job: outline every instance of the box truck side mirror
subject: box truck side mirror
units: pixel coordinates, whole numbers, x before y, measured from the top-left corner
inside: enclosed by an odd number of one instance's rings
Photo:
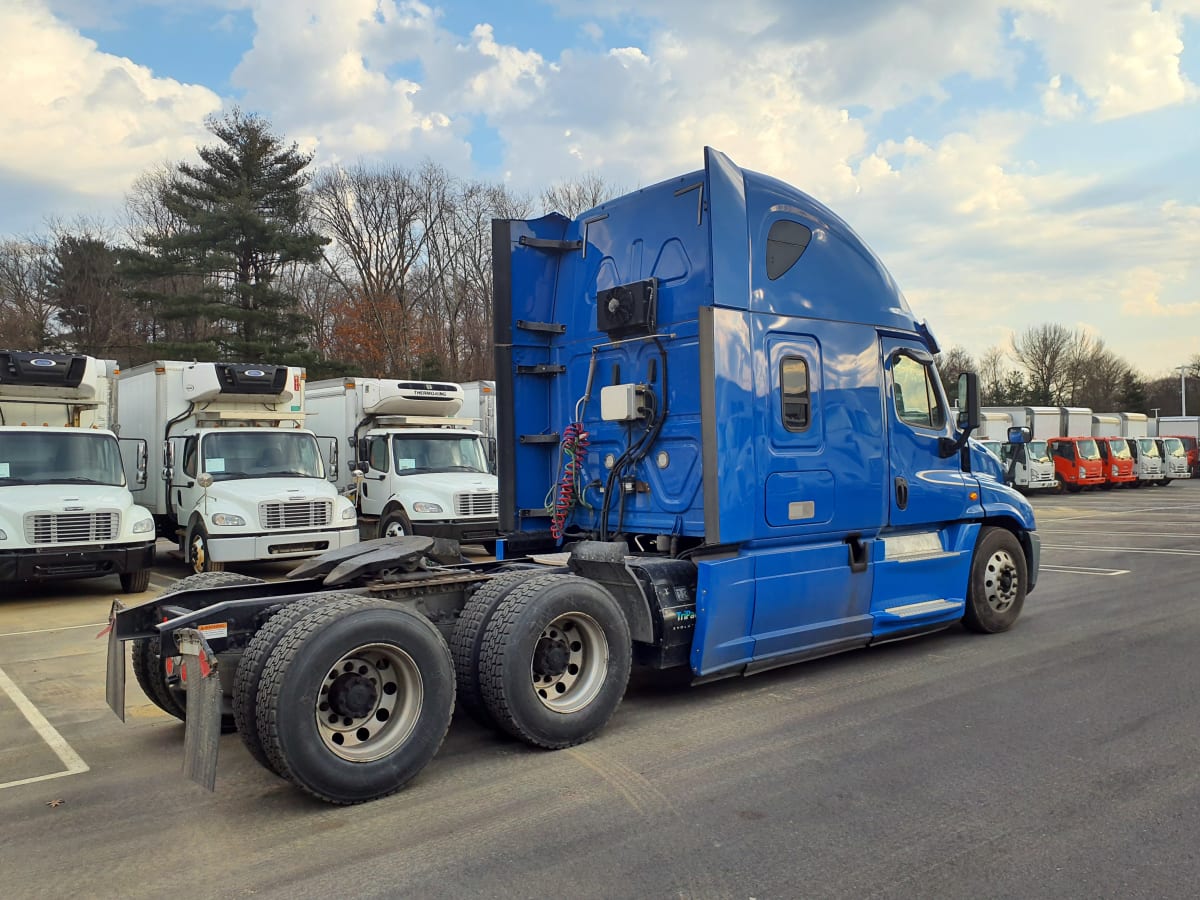
[[[1008,443],[1013,444],[1022,444],[1029,443],[1032,439],[1032,429],[1027,426],[1013,426],[1008,429],[1007,435]]]

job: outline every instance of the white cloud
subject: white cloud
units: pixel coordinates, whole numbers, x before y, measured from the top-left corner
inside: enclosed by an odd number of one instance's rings
[[[159,162],[189,154],[204,133],[203,119],[221,107],[220,97],[206,88],[157,77],[148,69],[129,60],[100,52],[93,41],[83,38],[36,3],[0,4],[0,122],[0,169],[86,194],[119,196],[137,175]]]
[[[1077,118],[1081,115],[1084,109],[1084,105],[1077,93],[1063,89],[1061,75],[1054,75],[1042,91],[1041,99],[1043,111],[1049,119],[1060,120],[1069,120]]]
[[[1096,117],[1101,120],[1118,118],[1196,99],[1197,90],[1181,69],[1183,15],[1195,13],[1195,4],[1168,4],[1157,8],[1146,0],[1025,0],[1013,23],[1014,36],[1037,43],[1051,71],[1068,74],[1094,106]]]

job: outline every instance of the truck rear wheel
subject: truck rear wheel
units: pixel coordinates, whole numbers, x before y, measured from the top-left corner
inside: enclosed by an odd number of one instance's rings
[[[500,573],[482,585],[467,601],[457,620],[449,643],[455,667],[458,702],[465,710],[485,724],[493,726],[497,724],[488,711],[481,694],[479,672],[479,655],[486,630],[497,607],[515,588],[535,578],[542,578],[555,573],[563,573],[566,569],[549,569],[540,567]]]
[[[210,558],[208,537],[202,526],[196,524],[189,528],[186,539],[185,560],[188,567],[193,573],[220,572],[224,571],[224,563],[214,561]]]
[[[287,631],[270,657],[262,674],[257,699],[258,734],[276,770],[316,797],[337,804],[352,804],[384,797],[401,788],[424,768],[437,752],[448,729],[454,706],[454,674],[449,648],[437,628],[425,618],[387,601],[363,599],[359,603],[315,610]]]
[[[1023,550],[1016,536],[1005,528],[985,526],[979,532],[971,567],[963,624],[970,630],[980,633],[999,633],[1011,628],[1020,614],[1028,588],[1028,570]]]
[[[241,740],[255,760],[275,774],[279,774],[264,748],[258,732],[257,717],[257,696],[263,672],[272,653],[289,630],[314,610],[361,603],[364,598],[360,595],[344,592],[325,592],[308,596],[286,605],[272,616],[252,638],[239,662],[234,684],[232,700],[234,721]]]
[[[498,605],[484,634],[479,661],[479,681],[484,702],[493,719],[512,736],[536,746],[555,750],[588,741],[609,721],[623,697],[630,673],[632,648],[628,624],[614,598],[597,583],[573,574],[540,577],[516,588]]]
[[[182,658],[175,656],[164,660],[160,654],[160,642],[158,638],[144,638],[133,641],[132,666],[136,681],[148,699],[166,713],[182,721],[186,719],[186,691],[176,686],[174,670]],[[262,583],[262,579],[235,573],[204,573],[183,578],[161,593],[159,599],[190,591],[233,585]],[[233,716],[223,716],[222,730],[228,732],[234,730]],[[172,671],[167,671],[168,664]]]

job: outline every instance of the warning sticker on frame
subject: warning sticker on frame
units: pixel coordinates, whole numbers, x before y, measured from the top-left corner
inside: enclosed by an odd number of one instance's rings
[[[219,622],[221,623],[203,624],[196,627],[203,634],[206,639],[222,638],[226,638],[228,633],[228,622]]]

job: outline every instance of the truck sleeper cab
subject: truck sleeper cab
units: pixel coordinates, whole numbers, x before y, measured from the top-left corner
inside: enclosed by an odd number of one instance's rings
[[[1137,477],[1134,471],[1134,461],[1126,439],[1118,437],[1104,437],[1095,439],[1101,454],[1105,481],[1102,487],[1108,489],[1121,486],[1136,485]]]
[[[1047,441],[1048,451],[1055,465],[1055,474],[1059,483],[1069,492],[1078,492],[1083,489],[1102,486],[1105,482],[1101,453],[1094,438],[1088,437],[1054,437]]]
[[[457,697],[508,734],[546,750],[572,746],[599,733],[622,700],[633,660],[655,669],[687,667],[696,682],[738,675],[964,624],[969,630],[993,634],[1012,628],[1038,578],[1040,541],[1029,501],[1004,484],[996,460],[968,440],[979,419],[978,386],[970,373],[959,378],[960,414],[952,415],[934,364],[937,344],[878,260],[839,217],[806,194],[705,149],[705,168],[638,191],[569,220],[561,215],[493,222],[501,539],[496,562],[462,563],[425,537],[382,538],[298,566],[286,584],[184,585],[158,603],[116,613],[108,660],[114,681],[126,671],[118,643],[131,640],[144,661],[183,655],[195,680],[187,685],[192,748],[215,741],[222,693],[239,723],[278,722],[277,729],[238,728],[255,757],[272,761],[300,788],[333,802],[357,802],[391,793],[422,769],[441,743]],[[151,693],[167,679],[153,663]],[[219,635],[199,630],[214,621],[225,623]]]

